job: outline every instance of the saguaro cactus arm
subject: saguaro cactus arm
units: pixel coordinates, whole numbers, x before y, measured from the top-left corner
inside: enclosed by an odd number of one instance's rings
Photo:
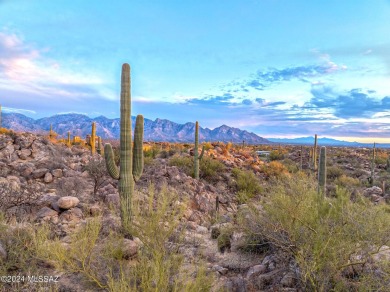
[[[108,143],[104,145],[104,151],[106,163],[107,170],[111,177],[118,180],[120,177],[119,173],[119,169],[116,165],[115,163],[114,154],[111,144]]]
[[[143,170],[144,163],[143,146],[144,123],[144,119],[142,115],[138,115],[136,119],[134,138],[133,159],[133,167],[132,171],[133,175],[135,181],[139,181],[138,180],[142,174]]]
[[[205,150],[205,146],[203,144],[201,153],[198,158],[200,160],[201,160],[203,156]]]

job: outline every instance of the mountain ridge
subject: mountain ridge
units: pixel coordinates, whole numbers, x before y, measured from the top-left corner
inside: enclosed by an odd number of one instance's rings
[[[76,113],[58,114],[50,117],[46,117],[35,120],[22,114],[16,113],[3,113],[3,126],[16,131],[24,131],[29,132],[44,133],[49,131],[51,125],[53,126],[53,130],[64,138],[69,130],[72,136],[77,136],[84,137],[91,132],[91,123],[96,121],[96,134],[104,139],[119,139],[120,127],[120,118],[111,119],[103,116],[92,118],[85,115]],[[144,141],[169,142],[192,142],[194,138],[195,123],[189,122],[183,124],[179,124],[166,119],[156,118],[154,121],[146,118],[144,120]],[[264,138],[259,136],[254,133],[225,125],[212,129],[199,127],[200,141],[217,141],[239,143],[244,141],[248,144],[270,144],[271,142]],[[132,127],[134,127],[136,117],[132,116]]]

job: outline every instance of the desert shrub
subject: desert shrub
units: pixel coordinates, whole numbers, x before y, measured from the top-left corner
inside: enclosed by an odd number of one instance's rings
[[[41,192],[41,188],[37,185],[28,184],[28,185],[21,186],[17,184],[13,184],[5,181],[0,181],[0,211],[8,215],[8,210],[14,207],[18,207],[18,210],[23,212],[25,209],[25,207],[30,207],[36,204]],[[14,214],[17,215],[24,215],[22,214]]]
[[[262,189],[259,180],[253,172],[248,170],[241,170],[237,168],[233,168],[235,169],[232,169],[232,174],[235,179],[235,185],[237,189],[238,193],[239,200],[241,200],[241,202],[245,202],[246,200],[251,198],[260,193]]]
[[[87,185],[84,179],[80,177],[61,177],[63,178],[58,178],[56,181],[56,186],[57,194],[62,197],[63,196],[76,196],[85,190]]]
[[[221,144],[220,146],[222,150],[222,154],[225,156],[227,156],[229,152],[232,147],[232,143],[231,142],[227,143],[225,146],[225,144]]]
[[[47,237],[36,242],[38,258],[51,262],[57,270],[67,273],[75,273],[80,274],[88,287],[92,289],[103,289],[107,291],[210,291],[212,279],[211,275],[206,275],[204,265],[199,262],[199,267],[192,270],[186,270],[184,263],[184,256],[178,252],[182,241],[182,236],[185,228],[180,225],[180,220],[185,209],[185,203],[178,204],[178,195],[174,192],[168,191],[165,185],[158,194],[151,185],[147,198],[139,193],[135,194],[133,203],[133,220],[128,232],[140,239],[141,244],[135,259],[129,259],[124,252],[124,239],[122,234],[112,233],[102,239],[100,230],[102,226],[101,218],[97,217],[87,221],[86,225],[71,235],[71,242],[66,247],[57,237],[51,240]]]
[[[266,176],[270,178],[271,177],[279,176],[283,174],[287,174],[288,172],[288,170],[281,162],[277,161],[271,161],[271,162],[262,166],[262,171]]]
[[[270,153],[269,158],[272,161],[277,160],[281,160],[285,157],[284,156],[283,152],[276,150],[272,150]]]
[[[90,159],[87,164],[83,167],[83,171],[87,171],[90,177],[92,178],[93,182],[93,195],[96,196],[97,192],[101,186],[105,183],[107,179],[106,175],[107,173],[105,160],[100,156],[96,155]]]
[[[204,155],[200,161],[200,177],[203,178],[208,181],[215,181],[219,174],[225,170],[226,169],[225,165],[221,162]]]
[[[358,179],[347,176],[344,173],[335,180],[335,183],[337,186],[345,188],[352,191],[355,188],[359,186],[360,186],[360,182]]]
[[[193,157],[186,156],[174,155],[169,160],[168,164],[171,166],[176,166],[183,171],[189,176],[193,176],[193,166],[194,160],[193,162]]]
[[[212,142],[206,142],[204,143],[203,144],[204,148],[205,146],[205,151],[209,150],[214,148],[211,143]]]
[[[327,178],[331,180],[337,179],[338,178],[344,174],[344,171],[340,168],[336,166],[329,166],[331,167],[327,167]]]
[[[348,192],[342,189],[336,189],[336,198],[320,198],[317,194],[317,182],[303,173],[298,173],[290,178],[274,179],[269,190],[270,195],[263,206],[264,212],[252,206],[245,215],[239,217],[239,221],[245,233],[249,235],[257,235],[264,239],[294,258],[299,266],[301,284],[305,291],[366,291],[384,291],[390,283],[390,265],[385,262],[371,263],[370,254],[375,254],[381,246],[389,244],[389,234],[388,223],[390,219],[390,214],[388,206],[374,206],[369,202],[362,199],[355,203],[350,201]]]
[[[377,151],[375,159],[375,164],[386,164],[388,157],[387,153],[381,152],[379,152]]]
[[[217,238],[217,244],[218,250],[222,253],[226,252],[224,251],[229,251],[230,253],[231,247],[231,240],[233,232],[234,231],[230,228],[226,228],[222,229],[218,237]]]
[[[297,163],[292,160],[288,158],[287,158],[282,161],[283,164],[287,169],[289,173],[297,173],[295,172],[299,171],[299,162]]]
[[[41,237],[42,234],[47,234],[49,229],[45,226],[35,227],[29,225],[22,227],[15,227],[11,228],[5,223],[5,218],[0,211],[0,241],[7,253],[7,258],[3,261],[0,257],[0,275],[5,276],[5,275],[13,277],[32,275],[50,275],[46,270],[42,262],[37,256],[36,248],[37,238]],[[27,278],[25,281],[2,281],[0,287],[0,291],[52,291],[53,282],[47,283],[30,283]]]
[[[157,157],[157,155],[160,151],[160,146],[155,144],[151,145],[153,146],[147,145],[150,147],[145,147],[144,150],[144,157],[152,157],[153,159]]]

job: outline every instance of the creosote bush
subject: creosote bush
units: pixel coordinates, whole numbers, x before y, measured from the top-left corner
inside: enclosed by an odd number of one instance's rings
[[[207,275],[204,265],[200,262],[195,270],[188,270],[184,264],[184,256],[178,251],[183,243],[183,233],[185,229],[181,224],[180,220],[186,207],[186,203],[179,203],[177,194],[164,186],[158,194],[151,185],[147,196],[136,192],[133,202],[132,224],[128,226],[130,234],[139,239],[139,249],[135,258],[129,258],[125,251],[126,240],[123,235],[112,231],[109,235],[103,236],[101,232],[102,222],[100,217],[90,218],[86,225],[71,235],[71,240],[69,244],[65,244],[58,238],[50,239],[48,232],[36,238],[34,247],[36,251],[36,258],[49,262],[58,270],[68,273],[77,273],[83,277],[85,287],[107,291],[210,291],[213,279],[212,275]]]
[[[266,192],[270,194],[266,199],[263,212],[253,206],[244,215],[239,217],[240,226],[247,236],[257,236],[292,256],[299,266],[299,275],[302,288],[306,291],[385,291],[390,284],[390,266],[387,261],[373,262],[372,257],[378,253],[379,249],[389,245],[390,235],[388,224],[390,217],[390,211],[388,206],[376,206],[362,198],[355,202],[350,201],[350,195],[345,189],[337,188],[335,198],[322,198],[317,195],[317,181],[303,173],[299,172],[291,177],[274,178]]]
[[[235,179],[234,183],[237,189],[237,197],[240,203],[244,203],[245,202],[249,199],[260,193],[262,189],[259,180],[253,172],[248,170],[241,170],[237,168],[233,168],[235,169],[232,169],[232,174]]]
[[[268,178],[273,177],[282,176],[280,175],[288,174],[289,171],[288,170],[281,162],[277,161],[272,161],[266,165],[263,165],[262,167],[262,171]]]
[[[225,170],[226,169],[225,165],[221,162],[217,160],[204,155],[202,159],[201,161],[200,159],[200,177],[210,182],[215,181],[219,174]]]

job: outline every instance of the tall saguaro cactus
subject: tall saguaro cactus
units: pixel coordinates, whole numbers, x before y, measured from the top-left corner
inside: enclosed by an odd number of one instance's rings
[[[371,173],[369,179],[368,179],[371,186],[374,184],[374,177],[375,167],[376,151],[376,145],[374,141],[374,145],[372,151],[371,168]]]
[[[91,151],[92,155],[95,154],[96,150],[95,146],[96,134],[96,122],[93,122],[92,125],[92,127],[90,141]]]
[[[54,136],[52,128],[52,124],[50,124],[50,128],[49,137],[51,140]]]
[[[322,146],[320,152],[319,166],[318,177],[318,193],[323,195],[324,197],[326,193],[326,177],[327,173],[326,162],[326,147],[324,146]]]
[[[67,136],[67,146],[70,147],[71,143],[70,135],[70,131],[68,131]]]
[[[314,170],[317,170],[317,134],[315,134],[315,138],[313,150],[313,164]]]
[[[198,152],[199,142],[199,125],[198,121],[196,121],[195,128],[195,138],[194,157],[194,177],[195,179],[199,179],[199,162],[202,158],[204,153],[205,148],[203,144],[201,155],[200,153],[200,156]]]
[[[120,128],[120,167],[119,170],[115,163],[113,151],[111,145],[107,143],[104,147],[105,157],[107,169],[112,178],[119,180],[119,188],[122,226],[126,232],[130,226],[131,218],[131,199],[133,195],[135,182],[139,179],[143,171],[143,154],[142,149],[144,126],[144,120],[142,115],[138,115],[136,121],[134,139],[134,149],[132,149],[131,116],[131,94],[130,71],[130,66],[127,64],[123,64],[122,69],[121,83]]]

